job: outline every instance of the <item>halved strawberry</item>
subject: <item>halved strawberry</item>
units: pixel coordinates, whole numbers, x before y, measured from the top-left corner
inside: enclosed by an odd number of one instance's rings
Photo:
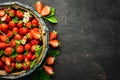
[[[9,15],[5,14],[6,15],[2,16],[0,20],[2,21],[6,21],[7,20],[7,16]]]
[[[41,13],[42,8],[42,4],[39,0],[37,3],[36,1],[35,8],[38,13]]]
[[[50,31],[50,36],[49,40],[53,40],[53,39],[57,38],[57,32],[56,31],[52,31],[51,33]]]
[[[5,12],[2,8],[0,11],[0,16],[4,16],[5,14]]]
[[[31,22],[33,26],[38,26],[38,20],[34,18]]]
[[[60,44],[58,40],[51,40],[49,43],[51,46],[55,48],[59,46]]]
[[[24,12],[21,10],[17,10],[16,12],[16,16],[20,18],[20,19],[23,18]]]
[[[32,35],[34,39],[40,39],[41,35],[40,32],[38,32],[31,30]]]
[[[46,73],[50,75],[53,75],[54,74],[53,69],[52,67],[44,65],[43,67]]]
[[[55,57],[51,56],[48,56],[46,60],[47,65],[53,65],[55,61]]]
[[[15,10],[14,9],[10,9],[8,12],[9,16],[14,17],[15,15]]]
[[[48,6],[44,6],[40,14],[42,15],[40,16],[46,16],[50,14],[50,7]]]

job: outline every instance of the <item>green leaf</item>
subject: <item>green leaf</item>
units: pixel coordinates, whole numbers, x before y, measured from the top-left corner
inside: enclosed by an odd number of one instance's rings
[[[34,67],[37,60],[36,58],[35,60],[31,61],[30,65],[30,69]]]
[[[24,54],[25,56],[28,52],[28,50],[25,50]]]
[[[0,50],[0,56],[5,52],[2,50]]]
[[[42,17],[46,20],[47,20],[52,23],[58,23],[58,21],[55,16],[50,16],[52,17]]]
[[[14,58],[18,55],[17,52],[13,52],[11,56],[13,58]]]
[[[39,74],[38,71],[34,71],[36,72],[33,74],[33,76],[32,80],[40,80],[39,76],[40,72]]]
[[[39,74],[40,80],[51,80],[50,76],[42,69],[43,70],[39,71]]]
[[[11,20],[14,21],[16,23],[18,23],[18,17],[16,17]]]
[[[50,15],[49,15],[46,17],[50,17],[54,15],[55,13],[55,8],[51,7],[50,10]]]
[[[37,47],[36,50],[35,55],[36,53],[36,57],[39,57],[40,53],[41,55],[42,49],[44,47],[40,46],[42,47]]]
[[[58,50],[53,51],[49,50],[48,49],[47,56],[54,56],[55,57],[59,55],[60,54]]]

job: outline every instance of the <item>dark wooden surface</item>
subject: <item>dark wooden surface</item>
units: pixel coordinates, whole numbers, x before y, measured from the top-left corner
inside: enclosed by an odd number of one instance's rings
[[[59,49],[61,54],[58,56],[56,62],[54,66],[55,76],[52,78],[55,80],[120,80],[120,0],[40,0],[42,1],[44,5],[49,5],[55,7],[56,11],[56,17],[58,18],[59,22],[58,24],[54,25],[47,22],[45,23],[47,24],[49,29],[58,31],[59,35],[59,40],[61,41],[62,45]],[[18,1],[27,5],[34,7],[35,3],[38,0],[0,0],[0,2],[14,1]],[[30,77],[31,75],[21,80],[31,80]]]

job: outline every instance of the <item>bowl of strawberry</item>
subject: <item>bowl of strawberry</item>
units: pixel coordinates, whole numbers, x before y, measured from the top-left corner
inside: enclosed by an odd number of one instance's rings
[[[28,6],[18,2],[10,2],[6,3],[0,3],[0,78],[9,79],[15,79],[20,78],[26,76],[30,74],[34,71],[39,67],[40,67],[44,59],[49,46],[48,43],[48,36],[49,32],[47,27],[46,25],[39,14],[32,8]]]

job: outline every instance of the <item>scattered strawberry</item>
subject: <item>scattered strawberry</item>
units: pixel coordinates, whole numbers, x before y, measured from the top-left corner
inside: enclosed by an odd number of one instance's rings
[[[16,27],[16,23],[15,22],[11,20],[11,22],[10,20],[8,24],[9,28],[10,29],[11,29],[15,27]]]
[[[53,75],[54,74],[53,69],[52,67],[44,65],[43,67],[46,73],[50,75]]]
[[[5,50],[5,54],[8,56],[10,56],[14,50],[12,47],[7,47]]]
[[[46,60],[47,65],[53,65],[55,61],[55,58],[51,56],[48,56]]]
[[[27,22],[26,25],[27,28],[31,28],[32,27],[32,23],[31,22]]]
[[[22,28],[23,26],[23,21],[22,20],[18,21],[17,26],[17,27]]]
[[[20,19],[23,18],[24,13],[23,12],[22,10],[17,10],[16,12],[16,16],[20,18]]]
[[[50,14],[50,7],[48,6],[44,6],[40,14],[42,15],[40,16],[46,16]]]
[[[49,41],[49,44],[53,47],[55,48],[59,46],[59,41],[57,40],[53,40]]]
[[[13,9],[11,9],[8,11],[9,15],[9,16],[14,17],[15,15],[15,10]]]
[[[23,36],[27,34],[28,32],[28,28],[20,28],[19,30],[19,34]]]
[[[31,45],[32,44],[28,43],[26,44],[25,45],[25,50],[30,50],[31,49]]]
[[[16,50],[16,52],[20,54],[24,52],[24,49],[22,45],[19,45]]]
[[[36,1],[35,8],[38,13],[41,13],[42,8],[42,4],[39,0],[37,3]]]
[[[21,62],[25,61],[24,60],[24,56],[21,54],[20,54],[16,56],[16,61]]]
[[[33,26],[38,26],[38,20],[37,19],[33,19],[31,22]]]
[[[52,31],[51,33],[50,31],[50,36],[49,40],[53,40],[53,39],[57,38],[57,32],[56,31]]]
[[[17,34],[14,36],[15,41],[16,40],[21,40],[22,39],[21,35]]]

